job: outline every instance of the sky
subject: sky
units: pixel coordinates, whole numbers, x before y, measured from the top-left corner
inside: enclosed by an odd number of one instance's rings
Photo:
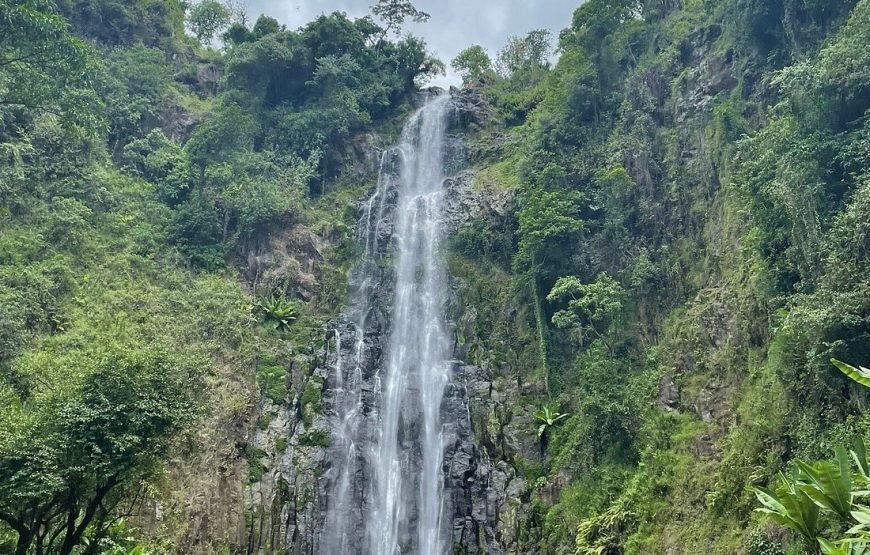
[[[448,65],[448,75],[433,82],[437,86],[458,85],[459,79],[449,68],[449,62],[458,52],[473,44],[479,44],[487,49],[493,58],[510,36],[523,35],[532,29],[545,28],[553,32],[554,44],[560,30],[570,25],[573,12],[583,0],[415,0],[415,6],[433,16],[427,23],[419,25],[407,25],[406,29],[415,35],[424,38],[431,52]],[[291,29],[298,28],[321,14],[342,11],[353,17],[360,17],[368,14],[375,0],[243,0],[247,7],[249,18],[253,21],[261,14],[271,15]]]

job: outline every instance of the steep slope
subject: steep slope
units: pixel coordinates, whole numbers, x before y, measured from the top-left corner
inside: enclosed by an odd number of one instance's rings
[[[817,547],[758,515],[751,486],[772,485],[797,457],[816,461],[855,436],[868,436],[867,392],[829,365],[831,356],[856,364],[870,364],[870,48],[869,0],[588,0],[559,38],[559,62],[550,68],[544,32],[510,41],[494,70],[480,49],[464,56],[465,88],[450,93],[455,113],[446,140],[451,153],[442,206],[448,265],[442,282],[452,379],[440,407],[444,428],[443,523],[457,553],[798,554]],[[391,42],[373,21],[328,14],[295,31],[270,18],[229,24],[221,53],[184,34],[186,3],[148,0],[0,0],[0,553],[130,552],[138,546],[155,553],[315,553],[321,546],[347,447],[336,424],[347,411],[336,369],[362,353],[369,370],[385,346],[393,284],[387,236],[375,233],[375,264],[357,241],[371,195],[382,188],[395,201],[395,182],[377,182],[382,153],[399,140],[401,126],[419,104],[418,86],[439,67],[414,37]],[[378,280],[364,325],[350,297],[362,273]],[[355,496],[367,490],[368,473],[343,473]],[[845,533],[837,522],[822,521],[825,535]]]
[[[484,94],[495,116],[472,138],[476,184],[515,191],[516,207],[506,218],[474,222],[455,239],[453,270],[467,305],[458,319],[471,363],[492,369],[519,384],[520,400],[485,426],[489,430],[525,418],[530,432],[542,422],[542,458],[491,444],[491,455],[525,469],[533,510],[517,552],[566,553],[770,553],[801,549],[801,541],[760,522],[749,486],[769,484],[793,457],[826,458],[832,445],[868,431],[862,408],[867,396],[828,363],[831,356],[859,363],[868,359],[867,234],[867,183],[868,35],[870,7],[866,2],[612,2],[591,0],[577,10],[572,26],[560,35],[560,61],[551,71],[533,58],[497,74],[476,67],[468,85]]]

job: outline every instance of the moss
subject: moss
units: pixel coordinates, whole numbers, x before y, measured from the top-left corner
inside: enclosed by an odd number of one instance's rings
[[[278,454],[284,453],[287,449],[288,443],[287,439],[283,437],[278,437],[275,441],[275,452]]]
[[[273,418],[273,414],[262,414],[257,421],[257,430],[267,430]]]
[[[285,368],[281,365],[265,363],[257,367],[257,378],[263,395],[278,404],[282,404],[286,402],[287,390],[287,373]]]
[[[327,432],[319,431],[311,431],[301,436],[299,442],[300,446],[324,448],[330,446],[330,436]]]
[[[253,484],[259,482],[268,470],[268,467],[263,463],[263,459],[268,455],[264,450],[257,448],[249,447],[246,452],[246,459],[248,463],[248,482]]]
[[[303,416],[303,421],[307,427],[310,427],[313,421],[314,415],[320,413],[323,409],[322,400],[324,380],[317,376],[312,376],[307,383],[300,400],[300,405]]]

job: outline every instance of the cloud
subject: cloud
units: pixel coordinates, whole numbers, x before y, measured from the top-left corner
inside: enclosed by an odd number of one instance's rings
[[[407,30],[424,39],[432,52],[447,64],[461,50],[472,44],[479,44],[488,50],[493,57],[510,36],[523,35],[532,29],[543,28],[551,30],[555,38],[561,29],[570,25],[573,12],[583,0],[416,0],[415,6],[433,16],[427,23],[419,25],[409,25]],[[254,20],[261,14],[271,15],[290,28],[298,28],[321,14],[342,11],[353,17],[360,17],[368,14],[375,0],[246,0],[250,19]],[[435,84],[442,86],[458,83],[458,78],[450,72],[447,77],[437,80]]]

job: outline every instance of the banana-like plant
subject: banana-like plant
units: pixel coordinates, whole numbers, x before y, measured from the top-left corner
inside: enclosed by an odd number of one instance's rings
[[[812,544],[817,545],[823,555],[870,555],[870,508],[855,502],[860,498],[870,495],[870,491],[863,490],[870,484],[870,464],[868,464],[866,447],[862,438],[856,437],[849,453],[842,447],[837,447],[834,460],[810,464],[800,460],[794,461],[799,473],[794,477],[787,477],[781,473],[779,479],[780,484],[775,493],[763,488],[752,488],[762,505],[757,511],[767,513],[777,523],[798,532]],[[819,518],[822,511],[838,518],[843,524],[852,526],[840,540],[831,541],[819,536]],[[850,454],[857,470],[853,474],[849,460]]]
[[[819,532],[819,506],[803,491],[797,487],[797,483],[780,472],[779,479],[779,485],[775,492],[761,487],[753,487],[752,489],[762,506],[755,510],[768,514],[772,520],[781,525],[798,532],[811,543],[817,543]]]
[[[837,446],[835,461],[821,461],[811,465],[801,460],[794,461],[800,471],[797,487],[809,497],[819,507],[835,513],[842,519],[847,521],[850,517],[853,497],[851,472],[848,454],[843,446]]]
[[[854,381],[866,387],[870,387],[870,369],[863,367],[856,367],[835,359],[831,359],[831,363],[841,371],[841,372]]]
[[[852,442],[852,447],[850,453],[858,469],[860,481],[865,486],[870,484],[870,463],[868,463],[866,446],[862,437],[855,437]],[[866,492],[857,492],[863,495]]]
[[[297,319],[297,309],[295,303],[289,301],[282,297],[276,295],[268,299],[257,304],[264,315],[265,320],[273,324],[276,330],[283,332],[288,331],[291,325]]]
[[[851,539],[847,539],[834,542],[829,541],[823,538],[819,538],[818,542],[823,555],[867,555],[867,547],[865,541]]]
[[[569,416],[567,414],[559,413],[551,410],[548,406],[544,406],[533,414],[534,418],[541,422],[538,429],[538,437],[542,438],[546,431],[553,426],[559,421]]]

